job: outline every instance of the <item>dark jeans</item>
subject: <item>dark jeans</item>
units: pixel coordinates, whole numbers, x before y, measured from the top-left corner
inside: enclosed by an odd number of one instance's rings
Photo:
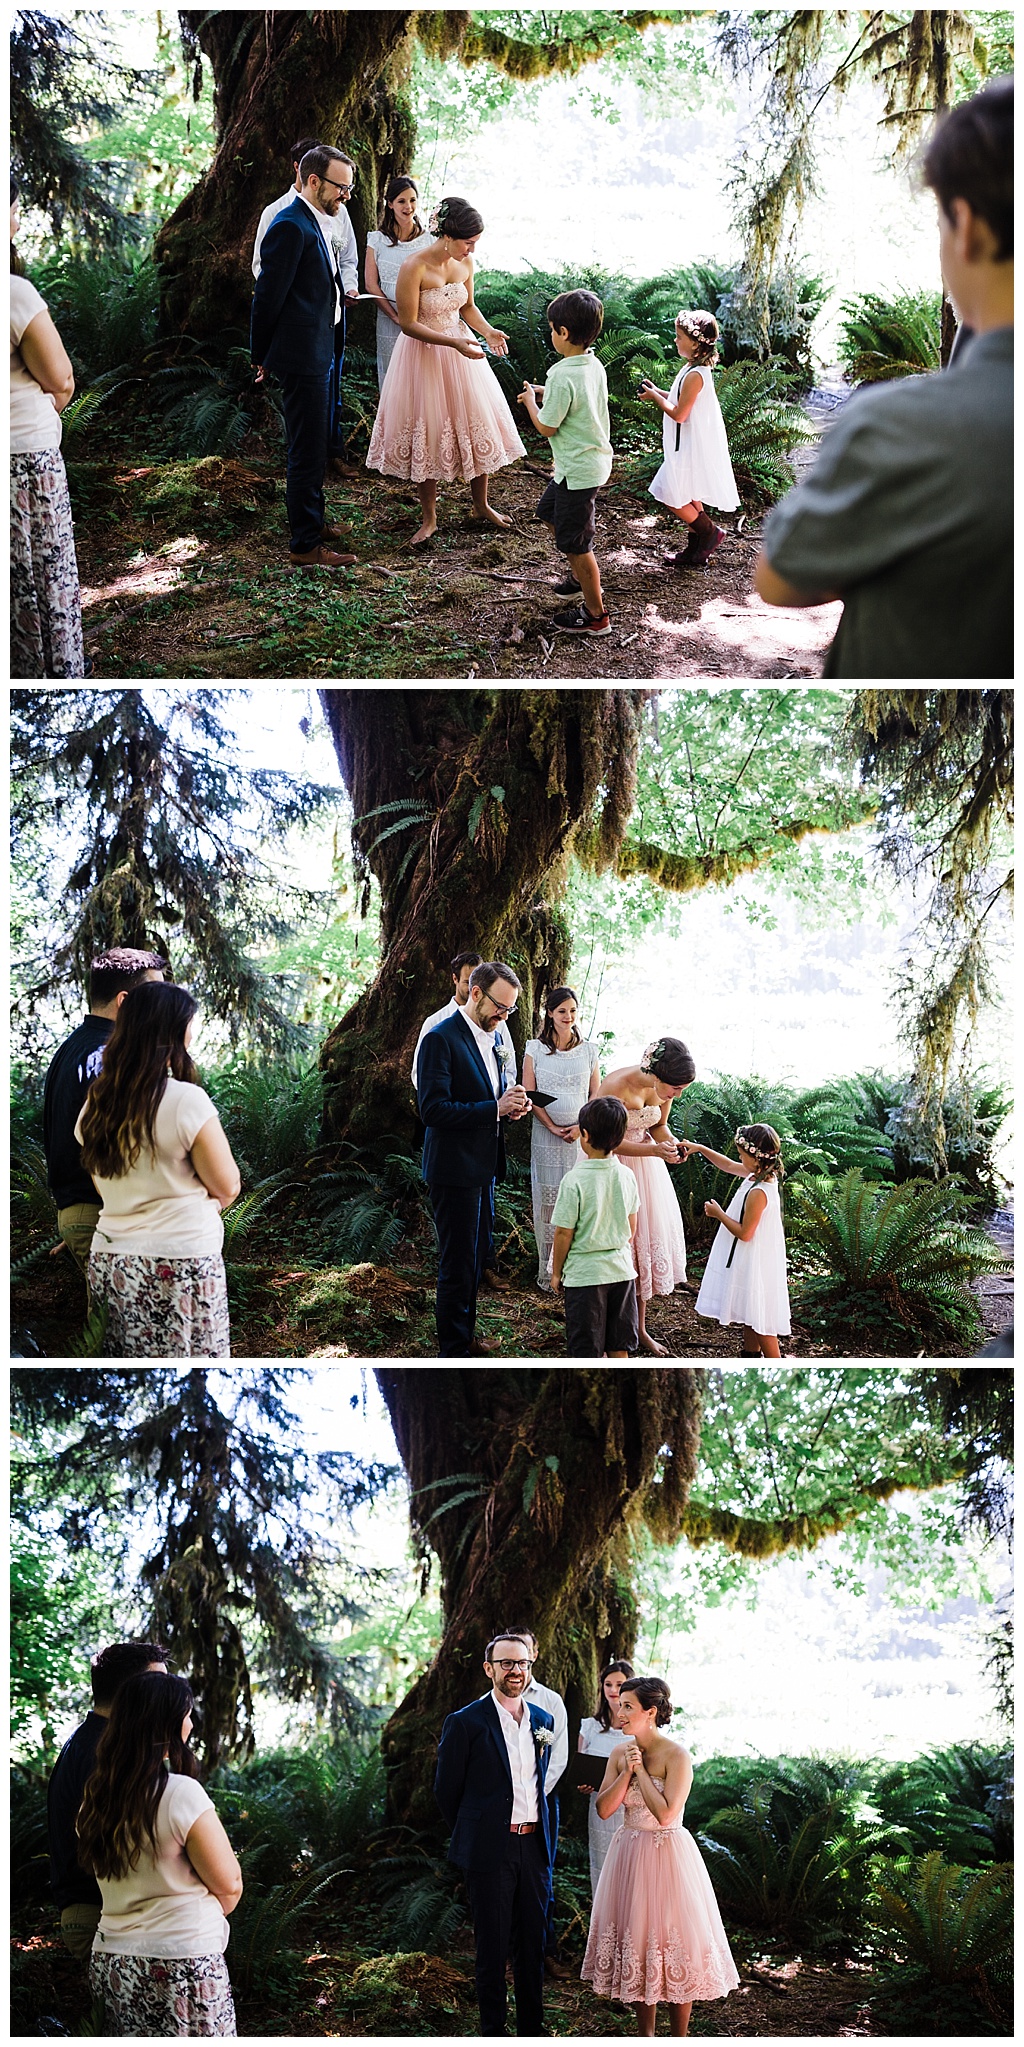
[[[467,1357],[475,1330],[477,1294],[484,1266],[492,1183],[478,1187],[430,1186],[439,1255],[436,1300],[436,1323],[440,1357]]]
[[[329,388],[332,372],[328,370],[316,375],[279,375],[287,442],[286,503],[292,552],[306,553],[318,546],[324,522],[325,504],[323,487],[328,451]]]
[[[464,1872],[471,1907],[476,1947],[476,1985],[483,2037],[503,2034],[507,2008],[505,1968],[511,1945],[517,2033],[533,2037],[542,2033],[545,1932],[549,1887],[549,1870],[542,1831],[527,1835],[508,1835],[498,1847],[492,1864],[484,1869]]]
[[[335,350],[330,375],[328,449],[329,457],[345,460],[346,438],[343,426],[343,402],[342,381],[346,344],[347,321],[345,300],[342,295],[340,318],[335,327]]]

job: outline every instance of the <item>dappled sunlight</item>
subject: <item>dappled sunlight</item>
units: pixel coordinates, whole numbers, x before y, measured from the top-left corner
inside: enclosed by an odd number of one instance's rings
[[[697,635],[705,645],[717,646],[724,652],[741,651],[746,661],[776,661],[790,653],[805,658],[824,654],[834,637],[843,609],[839,602],[795,610],[769,606],[753,591],[741,603],[727,598],[712,598],[702,605],[698,617],[679,621],[662,618],[656,603],[646,607],[645,628],[670,640],[693,640]]]
[[[83,611],[116,597],[127,595],[151,596],[165,594],[184,580],[184,568],[197,557],[209,551],[207,545],[194,535],[176,538],[150,553],[138,549],[129,559],[125,573],[108,583],[94,586],[82,585],[81,595]]]

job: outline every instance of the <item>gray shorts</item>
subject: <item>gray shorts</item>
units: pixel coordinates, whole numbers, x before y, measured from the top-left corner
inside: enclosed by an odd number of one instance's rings
[[[614,1352],[635,1351],[638,1343],[638,1320],[635,1278],[624,1281],[564,1288],[566,1323],[566,1355],[570,1357],[597,1357]]]

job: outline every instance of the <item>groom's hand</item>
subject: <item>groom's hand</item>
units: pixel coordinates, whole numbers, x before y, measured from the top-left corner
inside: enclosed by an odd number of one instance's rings
[[[498,1102],[498,1117],[509,1117],[516,1120],[532,1108],[524,1089],[521,1085],[515,1084],[505,1090]]]

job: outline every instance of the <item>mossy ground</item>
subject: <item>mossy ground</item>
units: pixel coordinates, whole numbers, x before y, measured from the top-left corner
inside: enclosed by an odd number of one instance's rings
[[[336,571],[295,569],[287,562],[282,455],[264,448],[246,458],[156,463],[135,449],[121,461],[68,458],[89,659],[96,679],[134,677],[322,679],[416,677],[582,680],[597,677],[817,677],[835,626],[836,606],[801,612],[774,612],[752,593],[752,576],[760,525],[730,520],[728,537],[705,572],[677,572],[662,557],[684,540],[677,522],[657,506],[628,462],[618,464],[599,502],[598,550],[613,629],[607,638],[580,640],[555,633],[549,621],[561,604],[552,587],[566,566],[532,512],[548,472],[533,460],[502,471],[492,482],[492,502],[514,521],[504,533],[472,522],[467,487],[442,487],[438,533],[425,554],[409,547],[419,516],[414,489],[368,473],[328,489],[328,515],[358,559],[355,569]],[[87,452],[102,452],[95,434]]]

